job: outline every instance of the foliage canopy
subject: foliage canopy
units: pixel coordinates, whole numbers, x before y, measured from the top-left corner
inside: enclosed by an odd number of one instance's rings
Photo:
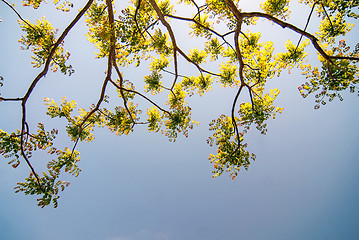
[[[357,92],[358,76],[359,45],[349,46],[346,42],[345,35],[355,27],[353,23],[358,17],[359,0],[299,0],[299,4],[311,11],[303,21],[304,28],[290,23],[290,0],[265,0],[260,5],[261,11],[246,12],[241,10],[242,5],[240,0],[181,0],[177,2],[166,0],[131,0],[123,8],[119,1],[103,0],[90,0],[80,8],[76,16],[60,34],[44,16],[32,23],[22,17],[17,8],[5,0],[0,1],[19,17],[19,26],[25,34],[18,40],[22,49],[32,51],[32,66],[41,70],[22,97],[8,97],[5,92],[0,98],[1,104],[14,101],[21,103],[21,125],[19,129],[9,133],[0,129],[0,152],[15,169],[22,158],[30,168],[30,176],[15,187],[17,191],[39,196],[38,205],[42,207],[53,203],[56,208],[59,195],[70,183],[58,179],[62,170],[76,176],[81,172],[78,165],[80,157],[76,147],[79,142],[94,140],[93,131],[95,127],[105,127],[119,135],[132,133],[136,125],[146,124],[148,131],[160,132],[174,142],[180,132],[187,137],[189,131],[198,123],[191,118],[191,108],[186,99],[195,94],[202,95],[219,85],[236,89],[237,93],[230,104],[233,109],[226,115],[222,115],[212,121],[209,128],[213,133],[206,142],[217,147],[217,153],[209,155],[209,161],[214,164],[213,178],[227,171],[234,180],[241,168],[247,169],[256,156],[247,150],[246,136],[252,125],[264,135],[267,131],[267,121],[282,112],[283,108],[274,105],[279,89],[265,89],[267,81],[278,76],[286,69],[299,68],[307,80],[298,89],[303,98],[314,93],[316,100],[315,109],[338,97],[342,101],[341,91]],[[77,107],[76,101],[69,101],[64,97],[60,103],[46,97],[47,114],[52,118],[62,118],[67,122],[66,131],[74,145],[61,150],[55,147],[54,140],[59,130],[45,130],[44,124],[39,123],[36,130],[30,128],[28,122],[27,104],[34,90],[49,70],[69,75],[75,73],[69,62],[70,53],[63,48],[67,34],[75,29],[82,18],[88,27],[87,39],[97,47],[95,58],[107,58],[107,66],[98,100],[86,109]],[[285,51],[276,53],[272,41],[261,41],[261,32],[251,32],[252,27],[268,21],[297,34],[298,40],[284,42]],[[41,174],[35,170],[30,160],[33,152],[43,150],[55,157],[47,163],[47,171]],[[138,89],[136,80],[126,79],[126,67],[148,64],[148,74],[143,77],[144,89]],[[202,46],[195,44],[188,52],[183,48],[184,32],[176,32],[175,24],[187,24],[189,28],[188,36],[202,40]],[[53,0],[55,7],[65,13],[72,10],[75,5],[68,1]],[[23,0],[23,6],[38,9],[44,0]],[[318,20],[317,32],[312,33],[306,30],[314,18],[315,12]],[[180,62],[186,62],[197,69],[197,75],[188,74]],[[111,109],[104,107],[115,97],[122,99],[122,104]],[[155,102],[153,95],[168,96],[164,106]],[[309,61],[307,49],[314,49],[319,61]],[[136,97],[152,105],[145,109],[138,104]],[[115,88],[119,96],[108,96],[106,91],[110,88]],[[240,103],[238,98],[247,92],[248,100]],[[214,62],[218,68],[209,67],[208,62]],[[121,13],[115,18],[115,9]],[[1,85],[7,81],[1,77]]]

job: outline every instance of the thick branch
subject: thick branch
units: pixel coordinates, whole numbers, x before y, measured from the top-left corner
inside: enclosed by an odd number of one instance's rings
[[[239,35],[241,31],[242,20],[238,20],[237,27],[235,33],[234,39],[235,43],[235,47],[236,53],[239,63],[239,76],[241,81],[241,85],[244,85],[244,78],[243,71],[245,64],[243,60],[243,59],[240,48],[239,43]]]

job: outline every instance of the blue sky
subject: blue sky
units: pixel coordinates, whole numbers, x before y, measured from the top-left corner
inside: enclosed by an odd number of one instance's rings
[[[213,180],[211,173],[213,167],[207,160],[209,153],[216,151],[205,143],[209,135],[208,123],[220,114],[229,112],[235,91],[218,88],[202,97],[191,97],[194,119],[202,123],[189,133],[189,138],[179,137],[175,143],[170,143],[166,137],[146,131],[146,127],[140,126],[129,136],[116,136],[103,129],[96,130],[96,140],[89,144],[81,143],[78,148],[81,154],[80,166],[83,170],[77,179],[64,175],[63,179],[71,179],[71,185],[61,196],[58,209],[47,207],[43,209],[36,206],[36,198],[14,193],[13,186],[28,175],[28,169],[23,162],[15,171],[7,163],[7,159],[1,158],[0,171],[0,239],[27,239],[148,240],[277,239],[359,239],[359,204],[358,149],[359,131],[357,125],[359,119],[357,95],[344,93],[344,102],[335,101],[317,110],[313,110],[314,98],[302,99],[296,88],[305,80],[297,71],[271,80],[271,85],[282,90],[275,104],[284,108],[284,113],[270,123],[267,135],[263,136],[254,132],[248,138],[249,148],[257,154],[257,160],[233,182],[226,174]],[[40,83],[29,103],[29,119],[33,127],[40,121],[45,122],[49,128],[65,126],[61,120],[51,120],[44,114],[43,97],[50,97],[58,101],[65,95],[69,100],[76,99],[80,107],[85,107],[98,99],[97,87],[103,82],[106,61],[93,59],[94,50],[90,43],[86,43],[82,23],[78,29],[70,33],[66,45],[72,54],[70,59],[76,71],[71,77],[50,73]],[[22,96],[27,87],[40,70],[30,67],[30,54],[20,50],[17,41],[20,36],[15,14],[1,3],[0,44],[2,53],[0,59],[0,75],[5,78],[5,86],[0,89],[2,95],[8,97]],[[11,132],[20,126],[20,106],[16,103],[0,103],[0,128]],[[37,16],[30,9],[18,8],[26,19],[35,19],[43,14],[56,25],[65,26],[66,21],[48,6],[40,8]],[[141,71],[124,70],[128,79],[142,78]],[[48,158],[40,155],[32,161],[40,168]],[[58,145],[70,144],[63,133],[59,138]],[[299,12],[293,21],[297,21],[306,14]],[[273,33],[267,30],[265,37],[269,39]],[[353,33],[351,40],[355,42],[357,36]],[[78,9],[84,1],[75,5]]]

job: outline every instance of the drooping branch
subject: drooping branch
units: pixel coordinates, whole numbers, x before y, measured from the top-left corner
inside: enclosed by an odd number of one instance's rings
[[[312,43],[314,47],[326,60],[335,65],[331,60],[334,57],[329,55],[319,46],[318,39],[313,35],[291,24],[265,13],[259,12],[240,12],[233,2],[234,1],[228,0],[224,0],[224,1],[235,16],[238,20],[244,18],[253,18],[255,17],[268,19],[270,21],[282,27],[283,28],[287,28],[299,34],[308,38]],[[349,57],[345,59],[356,60],[358,59]]]
[[[313,35],[297,27],[292,24],[285,22],[268,14],[259,12],[241,12],[240,15],[241,16],[245,18],[251,18],[256,17],[268,19],[270,21],[282,27],[283,28],[287,28],[295,32],[308,38],[311,42],[314,47],[319,53],[322,56],[328,61],[332,64],[335,65],[331,60],[332,59],[340,59],[339,57],[335,56],[331,56],[328,54],[320,47],[318,39]],[[344,59],[353,60],[358,60],[358,58],[354,57],[347,57]]]
[[[243,18],[252,18],[256,17],[260,18],[264,18],[282,27],[283,28],[287,28],[299,34],[308,38],[311,42],[313,46],[319,53],[327,62],[327,68],[329,72],[330,73],[331,73],[330,64],[332,64],[338,67],[340,67],[331,60],[334,59],[341,59],[336,56],[331,56],[324,51],[322,47],[320,47],[318,39],[313,35],[293,25],[270,15],[265,13],[259,12],[240,12],[238,9],[231,0],[224,0],[230,9],[237,19],[238,20],[242,19]],[[359,58],[353,57],[347,57],[345,59],[352,60],[356,60]]]
[[[89,8],[94,0],[89,0],[85,6],[76,16],[73,20],[63,32],[59,38],[55,43],[52,48],[50,53],[45,62],[44,68],[36,77],[31,84],[26,93],[22,99],[22,104],[21,102],[22,110],[22,123],[20,141],[20,146],[21,154],[30,168],[32,172],[36,178],[39,185],[42,190],[42,186],[39,178],[30,162],[25,153],[24,148],[24,138],[26,122],[26,103],[27,101],[40,79],[47,74],[49,67],[50,63],[55,52],[58,47],[63,41],[68,33],[75,25],[84,14]]]

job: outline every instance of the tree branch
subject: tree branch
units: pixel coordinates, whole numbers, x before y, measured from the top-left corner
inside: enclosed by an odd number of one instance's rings
[[[177,51],[178,49],[175,36],[171,27],[164,17],[164,16],[160,9],[155,0],[148,0],[155,11],[161,22],[166,28],[170,36],[172,42],[173,48],[174,65],[175,69],[175,78],[172,85],[171,90],[173,89],[175,85],[178,78],[178,66]]]
[[[14,7],[5,0],[0,0],[2,1],[14,11],[18,17],[30,27],[34,30],[36,31],[36,29],[24,19],[22,17]]]
[[[27,163],[30,168],[32,172],[35,176],[40,187],[43,191],[42,186],[40,180],[33,167],[25,154],[24,149],[24,137],[26,122],[26,103],[32,92],[41,78],[47,74],[52,57],[54,55],[57,48],[62,42],[68,33],[74,26],[84,14],[92,4],[93,0],[89,0],[85,6],[77,15],[73,20],[63,32],[59,38],[53,46],[49,55],[46,60],[45,65],[43,71],[40,72],[31,84],[21,101],[22,101],[21,106],[22,104],[22,124],[21,131],[20,144],[21,154]]]
[[[237,93],[233,102],[232,108],[231,112],[232,124],[234,128],[235,133],[237,137],[237,145],[236,149],[232,152],[230,156],[231,156],[240,149],[240,138],[239,131],[235,118],[235,110],[236,104],[237,102],[244,85],[241,85],[237,92]]]
[[[127,100],[125,96],[124,97],[123,88],[123,77],[120,71],[119,70],[119,69],[115,60],[114,60],[113,64],[118,76],[119,76],[120,80],[120,88],[121,86],[120,90],[119,88],[121,96],[123,99],[124,105],[126,110],[129,115],[131,120],[133,123],[132,127],[130,128],[133,128],[136,123],[132,116],[132,115],[127,105]]]
[[[307,19],[307,21],[305,27],[303,31],[307,31],[306,30],[309,24],[310,20],[311,17],[315,7],[316,3],[314,3],[312,7],[311,11]],[[300,38],[297,44],[296,48],[294,52],[296,52],[297,48],[298,48],[303,36],[302,33],[300,37]]]
[[[3,101],[21,101],[24,99],[22,98],[4,98],[0,96],[0,102]]]
[[[164,112],[171,116],[171,113],[168,111],[162,108],[150,99],[141,93],[134,90],[124,88],[119,86],[112,80],[110,80],[110,81],[114,86],[120,90],[122,90],[136,94],[142,97],[148,101],[159,109],[163,112]]]
[[[109,51],[107,67],[107,73],[101,89],[100,96],[95,106],[90,112],[83,120],[81,124],[79,126],[79,136],[81,132],[83,124],[98,110],[105,96],[105,92],[108,83],[111,79],[113,62],[115,61],[115,54],[116,56],[115,48],[116,38],[114,30],[114,20],[113,9],[111,0],[106,0],[106,6],[108,10],[108,24],[110,25],[111,29],[110,47]]]

